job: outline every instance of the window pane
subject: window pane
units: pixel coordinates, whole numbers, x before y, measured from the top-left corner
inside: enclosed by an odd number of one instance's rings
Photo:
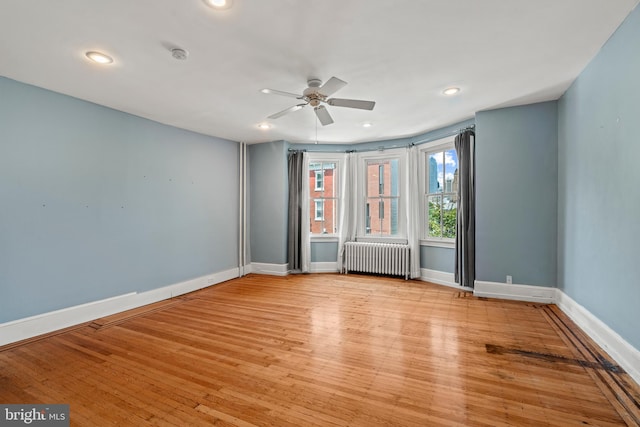
[[[399,235],[399,198],[368,198],[365,208],[365,233],[370,235],[387,236]]]
[[[427,166],[428,174],[427,179],[428,193],[449,192],[453,192],[457,191],[458,160],[455,149],[448,150],[429,154],[427,161]]]
[[[428,157],[428,169],[428,179],[427,177],[428,185],[428,193],[437,193],[442,191],[442,187],[440,182],[438,178],[442,168],[444,156],[444,152],[439,152],[435,153],[431,153]]]
[[[454,239],[456,235],[458,174],[458,160],[455,148],[451,147],[428,155],[426,161],[426,180],[427,212],[426,237]]]
[[[399,198],[392,198],[390,201],[390,235],[398,235],[399,231],[399,213],[400,215],[399,208]]]
[[[310,164],[309,177],[309,193],[311,198],[322,197],[322,188],[321,184],[322,176],[320,166],[318,166],[316,170],[311,170],[311,166]]]
[[[366,191],[367,196],[374,196],[379,194],[380,185],[379,184],[379,174],[380,170],[379,166],[380,162],[374,161],[367,161],[366,182]]]
[[[370,230],[369,234],[379,234],[381,230],[381,216],[384,214],[380,212],[381,204],[379,203],[380,199],[376,198],[367,198],[368,214],[368,221]]]
[[[310,234],[320,234],[323,228],[322,211],[322,201],[316,200],[311,200],[309,209],[310,215]],[[320,214],[320,216],[317,215]]]
[[[442,225],[443,223],[442,237],[446,238],[450,238],[454,239],[456,236],[456,222],[457,208],[456,197],[449,195],[445,195],[443,198]]]
[[[309,194],[310,230],[311,234],[337,234],[337,220],[338,214],[337,210],[339,193],[338,180],[337,162],[309,162]]]
[[[338,201],[334,199],[324,199],[324,218],[322,232],[324,234],[333,234],[337,233],[337,223],[336,225],[338,215],[337,211]]]
[[[451,149],[444,152],[444,165],[443,170],[444,182],[443,184],[444,192],[457,192],[458,159],[455,149]]]
[[[434,196],[428,196],[428,237],[442,237],[441,216],[442,218],[442,196],[438,195]]]
[[[399,196],[399,159],[384,159],[382,160],[368,160],[367,163],[366,179],[367,183],[367,196],[372,197],[377,195],[384,196]]]
[[[311,234],[337,234],[338,208],[338,199],[320,199],[311,201],[310,212],[311,219],[310,230]]]
[[[337,197],[337,172],[336,163],[323,163],[324,171],[323,169],[324,180],[324,197]]]

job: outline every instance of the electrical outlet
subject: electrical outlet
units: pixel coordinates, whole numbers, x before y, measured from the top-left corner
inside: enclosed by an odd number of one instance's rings
[[[512,277],[511,275],[507,275],[506,278],[506,283],[508,284],[512,284]]]

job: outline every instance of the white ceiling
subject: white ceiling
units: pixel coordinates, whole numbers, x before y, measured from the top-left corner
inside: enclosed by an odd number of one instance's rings
[[[336,123],[317,127],[318,142],[349,143],[416,135],[472,117],[479,110],[557,99],[594,56],[639,0],[237,0],[231,9],[219,12],[206,6],[202,0],[45,0],[0,0],[0,75],[164,123],[214,136],[251,143],[283,139],[292,142],[316,142],[316,119],[310,107],[270,121],[273,127],[265,131],[256,127],[271,114],[296,104],[296,99],[259,93],[265,87],[301,94],[309,76],[327,80],[333,75],[350,83],[334,96],[377,101],[373,112],[328,106]],[[113,56],[115,63],[98,67],[83,56],[87,50],[100,50]],[[189,50],[188,61],[178,61],[170,55],[171,46]],[[458,96],[446,97],[440,91],[451,85],[462,88]],[[366,121],[374,124],[369,128],[361,127]]]

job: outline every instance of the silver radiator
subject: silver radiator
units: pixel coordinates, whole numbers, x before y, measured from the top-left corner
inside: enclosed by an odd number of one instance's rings
[[[408,279],[410,272],[410,250],[409,245],[405,244],[379,243],[361,242],[346,242],[344,245],[344,263],[345,273],[352,271],[403,276]]]

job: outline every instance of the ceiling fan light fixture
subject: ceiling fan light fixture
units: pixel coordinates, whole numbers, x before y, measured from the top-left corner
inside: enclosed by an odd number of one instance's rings
[[[222,10],[231,8],[233,1],[234,0],[203,0],[206,5],[214,9],[218,10]]]
[[[113,58],[103,53],[96,51],[89,51],[85,53],[85,56],[92,61],[96,63],[104,65],[113,63]]]
[[[267,88],[263,88],[265,89],[261,89],[260,92],[266,94],[272,93],[271,92],[271,90]]]
[[[260,123],[259,125],[258,123],[258,128],[265,130],[270,129],[271,127],[271,125],[267,123]]]
[[[451,96],[457,94],[460,90],[460,88],[456,87],[447,87],[449,88],[445,88],[442,93],[447,96]]]

